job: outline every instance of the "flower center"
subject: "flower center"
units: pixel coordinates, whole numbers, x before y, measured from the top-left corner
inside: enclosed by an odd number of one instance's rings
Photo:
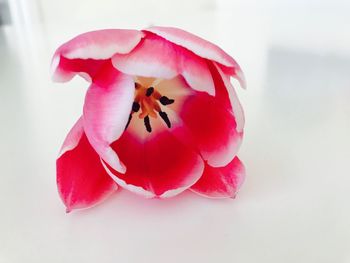
[[[127,129],[134,114],[140,111],[138,118],[143,119],[144,125],[146,129],[149,133],[152,132],[151,120],[150,117],[156,119],[159,115],[169,129],[171,127],[171,123],[166,112],[162,111],[161,107],[160,107],[159,103],[165,106],[174,103],[175,100],[162,95],[153,86],[145,86],[135,81],[135,96],[128,122],[125,129]]]

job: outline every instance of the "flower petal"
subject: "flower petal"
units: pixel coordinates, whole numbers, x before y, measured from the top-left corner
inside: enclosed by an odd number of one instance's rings
[[[211,95],[215,95],[215,90],[211,75],[206,63],[205,60],[197,56],[193,53],[181,47],[175,45],[153,34],[148,34],[143,40],[133,51],[127,54],[117,54],[113,56],[112,61],[114,66],[123,73],[137,76],[170,79],[179,74],[183,76],[191,88],[198,91],[205,91]]]
[[[109,173],[119,185],[133,192],[149,197],[160,197],[162,198],[174,196],[187,189],[197,181],[202,174],[204,167],[203,160],[193,149],[179,141],[169,130],[165,129],[158,133],[152,134],[144,141],[130,132],[126,131],[119,140],[115,142],[112,146],[116,151],[127,168],[126,174],[121,174],[106,167]]]
[[[235,67],[237,64],[233,58],[231,57],[220,48],[214,44],[203,39],[186,31],[177,28],[169,27],[163,27],[156,26],[145,29],[144,31],[153,33],[162,37],[175,44],[183,47],[189,50],[202,57],[207,59],[216,61],[228,67]]]
[[[165,27],[153,26],[142,31],[153,33],[177,45],[185,48],[191,51],[201,57],[218,62],[224,71],[226,75],[232,76],[238,79],[242,88],[246,88],[246,83],[244,75],[240,67],[236,61],[219,47],[216,45],[206,40],[181,29],[170,27]]]
[[[109,63],[101,69],[88,90],[86,96],[83,110],[84,126],[86,134],[91,144],[101,158],[119,172],[124,173],[126,168],[120,161],[117,155],[110,146],[111,143],[119,138],[123,132],[127,123],[131,109],[134,96],[134,82],[131,76],[126,75],[118,71]]]
[[[236,154],[241,144],[243,133],[236,130],[236,122],[232,112],[221,105],[221,101],[205,93],[196,92],[198,94],[189,97],[185,100],[180,112],[179,115],[187,128],[191,133],[193,139],[200,151],[202,156],[208,163],[210,165],[215,167],[224,166],[232,160]]]
[[[177,63],[175,50],[173,49],[172,44],[159,38],[154,37],[152,38],[144,38],[142,42],[131,52],[127,54],[117,54],[113,56],[112,61],[113,64],[117,69],[126,74],[146,77],[163,78],[168,79],[172,78],[177,75]]]
[[[57,160],[56,162],[57,176],[57,183],[60,196],[67,208],[67,213],[74,209],[90,207],[95,205],[104,199],[115,190],[117,189],[117,185],[115,183],[108,175],[102,166],[99,157],[89,143],[84,133],[82,123],[82,118],[80,118],[67,136],[62,149],[65,149]]]
[[[84,133],[83,124],[83,119],[81,116],[72,128],[66,137],[64,142],[60,150],[58,158],[64,154],[66,152],[75,148],[78,144],[81,138]]]
[[[139,42],[143,36],[142,32],[135,30],[107,29],[105,30],[101,30],[89,32],[80,35],[67,42],[57,49],[51,63],[51,69],[53,80],[60,82],[68,81],[77,74],[81,75],[85,78],[90,81],[95,73],[97,68],[116,53],[120,53],[124,54],[130,52]]]
[[[96,59],[106,59],[111,57],[116,53],[120,53],[124,54],[130,52],[139,42],[143,36],[143,33],[137,30],[110,29],[101,30],[93,31],[81,34],[64,44],[58,49],[58,53],[65,57],[69,59],[74,59],[78,58],[83,59],[87,59],[91,58]]]
[[[243,72],[239,65],[236,63],[237,64],[233,67],[226,67],[222,65],[218,64],[216,65],[219,66],[224,74],[227,75],[228,80],[230,76],[231,76],[235,78],[239,81],[241,88],[246,89],[247,85],[245,77]]]
[[[82,59],[68,59],[62,56],[60,57],[55,57],[52,63],[52,77],[53,81],[58,82],[66,82],[70,80],[77,74],[84,78],[86,81],[91,82],[93,78],[100,68],[107,60]]]
[[[243,182],[245,177],[245,169],[241,161],[236,156],[231,162],[224,167],[220,167],[214,168],[207,164],[205,166],[204,172],[201,178],[190,188],[193,192],[197,193],[206,197],[215,198],[220,198],[235,197],[236,194]]]
[[[217,89],[217,99],[221,100],[223,104],[227,102],[227,98],[229,98],[229,102],[231,110],[235,118],[236,124],[236,129],[238,132],[242,132],[244,127],[245,121],[244,112],[235,90],[231,83],[229,78],[216,63],[211,63],[211,69],[212,75],[215,81],[215,85]]]
[[[197,91],[201,91],[206,92],[210,95],[215,96],[215,88],[214,83],[206,62],[204,59],[185,49],[180,47],[175,47],[177,51],[179,72],[184,78],[191,88]]]

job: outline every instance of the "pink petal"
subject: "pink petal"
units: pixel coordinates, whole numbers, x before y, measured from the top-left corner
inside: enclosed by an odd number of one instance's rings
[[[227,76],[228,80],[230,75],[231,76],[235,78],[239,81],[241,88],[246,89],[247,85],[245,77],[242,70],[241,70],[240,66],[236,63],[237,64],[233,67],[226,67],[222,65],[218,64],[217,66],[221,68],[222,72]]]
[[[176,46],[162,38],[150,34],[146,37],[143,40],[133,51],[128,54],[115,54],[112,59],[113,64],[117,69],[126,74],[146,77],[150,77],[170,79],[181,73],[186,81],[194,90],[207,92],[211,95],[215,95],[215,88],[208,68],[205,60],[197,56],[191,52],[183,48]]]
[[[134,135],[130,132],[126,131],[119,140],[114,143],[112,147],[117,151],[121,159],[128,169],[124,175],[107,168],[109,173],[119,185],[129,190],[147,197],[162,197],[162,198],[174,196],[187,189],[197,181],[202,174],[204,167],[203,160],[191,147],[187,146],[181,142],[168,130],[163,131],[153,135],[144,141]]]
[[[196,95],[190,96],[185,100],[182,108],[179,114],[185,125],[192,135],[193,141],[198,147],[204,160],[208,161],[208,164],[215,167],[224,166],[232,160],[236,154],[241,144],[243,133],[236,130],[236,122],[234,117],[230,110],[229,110],[222,105],[221,101],[205,93],[198,93]]]
[[[102,30],[88,32],[80,35],[67,42],[57,49],[51,63],[52,78],[56,81],[63,82],[69,80],[77,74],[83,75],[83,77],[89,80],[93,78],[93,74],[96,73],[96,70],[103,61],[107,60],[117,53],[125,54],[131,51],[140,41],[143,36],[142,32],[135,30],[108,29]]]
[[[172,78],[177,75],[177,66],[176,55],[175,51],[172,47],[172,44],[166,41],[162,41],[161,39],[157,38],[145,38],[133,51],[128,54],[117,54],[113,56],[112,61],[113,64],[117,69],[126,74],[146,77],[165,78],[167,79]]]
[[[101,158],[119,172],[124,173],[126,168],[120,161],[117,155],[110,146],[111,143],[119,138],[124,131],[126,125],[129,117],[134,96],[134,82],[131,76],[126,75],[118,71],[110,63],[102,68],[87,92],[83,109],[84,125],[86,134],[91,144]]]
[[[245,121],[244,112],[234,88],[232,85],[228,76],[224,74],[220,67],[215,63],[211,63],[211,69],[212,75],[214,79],[217,92],[216,98],[221,101],[222,104],[229,104],[229,108],[230,108],[235,118],[236,124],[236,128],[237,132],[242,132],[244,127]]]
[[[214,44],[203,39],[186,31],[177,28],[167,27],[163,27],[155,26],[145,29],[144,31],[153,33],[162,37],[175,44],[183,47],[206,59],[217,61],[217,62],[229,67],[235,67],[237,64],[233,58],[231,57],[220,48]]]
[[[130,52],[139,42],[143,36],[142,32],[135,30],[113,29],[107,29],[101,30],[93,31],[81,34],[64,44],[59,48],[60,54],[69,59],[77,59],[75,58],[86,59],[92,58],[95,59],[106,59],[111,57],[116,53],[124,54]]]
[[[214,168],[207,164],[205,166],[204,172],[202,176],[191,188],[192,191],[197,193],[206,197],[215,198],[220,198],[235,197],[236,194],[243,182],[245,177],[245,168],[237,156],[231,162],[224,167],[220,167]]]
[[[83,120],[81,116],[72,128],[66,137],[64,142],[60,150],[58,158],[64,154],[66,152],[75,148],[78,144],[80,140],[84,133],[83,124]]]
[[[215,88],[212,77],[207,65],[206,61],[202,58],[185,49],[180,47],[176,47],[177,52],[178,60],[179,73],[185,78],[190,87],[197,91],[203,91],[215,97]]]
[[[84,208],[93,206],[102,201],[118,188],[115,183],[108,175],[102,166],[99,157],[89,143],[84,133],[82,123],[81,117],[67,136],[62,149],[66,149],[61,154],[56,163],[57,171],[57,183],[60,196],[67,208],[67,212],[69,212],[73,209]]]

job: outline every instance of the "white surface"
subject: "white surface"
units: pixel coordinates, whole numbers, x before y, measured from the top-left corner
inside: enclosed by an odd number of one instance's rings
[[[314,5],[301,5],[302,12],[290,1],[269,1],[269,5],[251,1],[147,1],[75,1],[11,1],[16,26],[3,28],[0,32],[0,165],[0,262],[203,262],[269,262],[343,263],[350,262],[350,168],[350,51],[341,43],[349,43],[348,26],[350,22],[345,1],[324,1],[319,5],[314,1]],[[246,111],[245,139],[239,155],[246,165],[247,179],[236,200],[210,200],[188,193],[169,200],[146,200],[125,191],[118,192],[102,204],[92,209],[67,214],[57,194],[55,180],[55,159],[66,134],[80,114],[87,82],[77,78],[66,84],[52,84],[49,78],[49,63],[55,47],[82,31],[105,27],[140,28],[153,24],[181,26],[207,38],[222,46],[238,60],[246,74],[249,90],[238,92]],[[329,26],[329,17],[338,17],[331,24],[332,30],[318,30]],[[290,27],[297,18],[296,27]],[[290,39],[297,39],[294,44]]]

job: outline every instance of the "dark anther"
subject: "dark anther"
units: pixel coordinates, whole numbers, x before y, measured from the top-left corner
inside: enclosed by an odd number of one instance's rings
[[[151,96],[154,91],[154,88],[153,87],[149,87],[146,91],[146,95],[147,97]]]
[[[127,129],[129,125],[132,118],[132,114],[130,114],[129,117],[128,121],[126,125],[125,130]]]
[[[134,112],[138,112],[140,108],[140,104],[139,103],[134,101],[132,107],[132,111]]]
[[[174,103],[174,99],[169,99],[168,97],[164,96],[163,96],[158,100],[160,101],[162,105],[168,105]]]
[[[160,116],[164,121],[168,127],[169,129],[171,126],[171,124],[169,119],[166,113],[167,112],[160,111],[159,114]]]
[[[147,131],[150,133],[152,130],[150,123],[149,115],[148,117],[147,115],[144,119],[144,123]]]

